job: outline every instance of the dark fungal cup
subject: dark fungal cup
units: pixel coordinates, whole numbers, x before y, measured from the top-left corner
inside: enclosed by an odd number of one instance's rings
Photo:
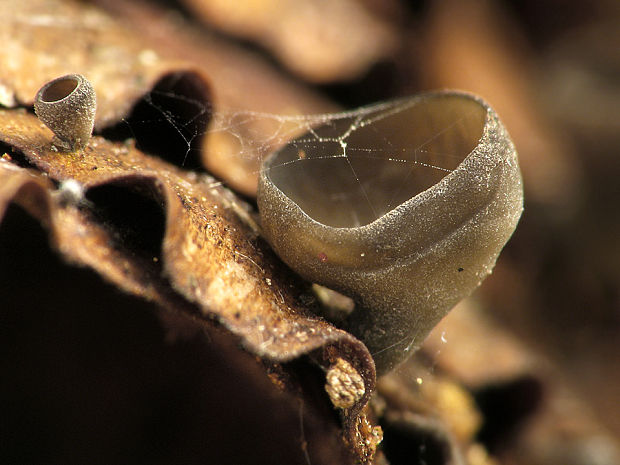
[[[374,358],[379,374],[387,372],[411,354],[443,316],[460,300],[471,293],[492,270],[501,250],[515,229],[523,208],[522,182],[515,148],[494,110],[481,99],[466,93],[448,91],[432,93],[366,107],[329,121],[292,141],[265,161],[260,172],[258,202],[264,234],[276,252],[289,266],[306,279],[339,291],[354,299],[356,306],[344,326],[366,344]]]
[[[83,76],[79,74],[70,74],[53,80],[42,86],[36,94],[34,105],[36,115],[57,137],[63,150],[76,150],[84,148],[90,139],[94,124],[96,108],[96,95],[91,83]]]

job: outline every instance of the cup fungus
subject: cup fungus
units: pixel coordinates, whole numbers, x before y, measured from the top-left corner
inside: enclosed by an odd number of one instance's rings
[[[76,150],[84,148],[88,143],[91,136],[94,124],[96,107],[96,94],[91,84],[84,76],[77,74],[70,74],[50,81],[40,88],[35,97],[34,108],[37,116],[57,137],[62,148],[68,150]]]
[[[427,94],[365,108],[331,121],[290,142],[264,162],[260,173],[258,203],[264,235],[277,253],[289,266],[306,279],[339,291],[355,300],[355,308],[343,325],[366,344],[374,358],[378,375],[387,372],[413,352],[439,320],[461,299],[471,293],[492,270],[501,250],[514,231],[523,209],[522,181],[515,148],[494,110],[482,100],[469,94],[451,91]]]

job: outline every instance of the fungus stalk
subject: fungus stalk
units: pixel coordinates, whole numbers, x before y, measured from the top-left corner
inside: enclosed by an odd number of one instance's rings
[[[500,252],[516,228],[523,206],[522,181],[514,146],[493,109],[480,99],[468,94],[456,92],[438,92],[368,107],[330,122],[292,141],[265,161],[260,174],[258,202],[264,234],[276,252],[289,266],[306,279],[341,292],[355,300],[355,308],[345,323],[345,328],[362,340],[373,355],[378,374],[385,373],[404,360],[417,348],[435,325],[460,300],[474,291],[492,270]]]
[[[71,151],[82,149],[87,145],[90,139],[94,125],[96,108],[96,94],[91,84],[84,76],[77,74],[70,74],[50,81],[40,88],[35,97],[34,107],[37,117],[58,137],[58,144],[62,149]]]

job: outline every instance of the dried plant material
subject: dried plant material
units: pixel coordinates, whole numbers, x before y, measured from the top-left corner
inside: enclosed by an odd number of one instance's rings
[[[143,156],[131,145],[111,145],[102,138],[94,138],[84,152],[63,158],[52,150],[51,133],[30,115],[18,111],[2,113],[2,139],[26,153],[32,163],[63,185],[59,198],[80,205],[81,192],[96,199],[95,206],[111,194],[135,192],[139,198],[151,198],[151,203],[166,205],[166,238],[160,246],[156,238],[150,237],[151,244],[135,256],[130,250],[134,244],[117,245],[118,234],[96,226],[94,236],[72,237],[85,228],[68,226],[66,234],[71,237],[57,246],[72,261],[91,266],[123,289],[167,305],[167,299],[178,300],[178,292],[199,306],[206,317],[212,318],[221,310],[227,315],[216,318],[240,337],[248,349],[266,358],[289,360],[310,352],[324,348],[327,367],[338,354],[350,362],[364,379],[366,395],[343,413],[344,436],[351,449],[371,460],[365,440],[359,440],[358,416],[374,387],[374,368],[365,348],[350,336],[312,316],[305,309],[304,285],[295,284],[289,289],[290,279],[256,238],[242,204],[212,179],[178,172],[162,161]],[[76,68],[84,69],[97,88],[101,112],[97,113],[96,127],[103,128],[125,117],[143,95],[148,99],[169,93],[207,109],[207,90],[204,78],[184,64],[161,60],[159,54],[110,17],[98,10],[74,2],[22,3],[11,8],[10,27],[2,32],[15,32],[6,38],[11,45],[1,59],[11,63],[17,72],[3,77],[5,102],[29,104],[40,81]],[[191,137],[203,135],[210,113],[202,111],[200,119],[195,117]],[[79,47],[71,47],[63,40],[70,25],[80,34]],[[26,14],[32,10],[38,11],[53,27],[41,28],[36,18]],[[224,50],[211,54],[216,61],[230,58]],[[273,73],[266,71],[265,85],[273,86]],[[140,233],[130,232],[134,243],[142,246]],[[156,285],[152,278],[163,270],[163,279]],[[252,312],[263,306],[268,313],[262,316]],[[119,63],[126,64],[121,78],[117,71]],[[114,205],[102,208],[114,214]],[[36,59],[44,55],[51,57],[45,62]],[[171,54],[187,46],[178,44]],[[166,289],[167,280],[171,281],[174,289]],[[223,94],[233,95],[230,85]],[[53,48],[57,41],[67,46]],[[248,67],[256,64],[253,60],[246,61]],[[10,54],[19,51],[19,60]],[[161,108],[160,120],[167,110]],[[22,76],[28,69],[28,80]],[[38,38],[33,45],[31,36]],[[127,252],[135,259],[128,260]]]
[[[386,409],[393,411],[406,411],[433,418],[441,422],[443,429],[462,444],[470,444],[474,442],[483,420],[476,406],[472,394],[461,385],[442,375],[428,373],[419,362],[413,360],[404,365],[398,370],[379,379],[377,386],[377,391],[382,400],[386,403]]]
[[[269,253],[237,215],[233,204],[240,201],[210,178],[199,178],[177,170],[158,159],[145,156],[131,146],[110,143],[97,136],[83,153],[67,156],[53,152],[50,138],[36,118],[26,113],[0,110],[0,124],[3,141],[24,152],[31,162],[55,180],[74,179],[87,189],[104,183],[121,182],[127,185],[151,185],[155,196],[166,208],[166,233],[162,247],[164,269],[177,289],[204,308],[205,312],[215,312],[238,331],[249,335],[248,345],[259,355],[288,360],[321,346],[327,341],[335,342],[343,333],[315,318],[310,317],[289,295],[280,295],[281,290],[269,284],[285,278],[275,278],[276,266],[265,261]]]
[[[107,9],[121,22],[140,30],[142,38],[165,56],[181,58],[202,70],[208,76],[211,90],[211,103],[202,109],[213,117],[203,138],[201,150],[202,162],[209,171],[240,192],[253,196],[256,192],[259,168],[264,157],[293,137],[304,131],[296,121],[296,116],[337,111],[338,107],[316,93],[278,73],[257,56],[216,36],[208,34],[178,17],[171,17],[166,10],[156,8],[153,4],[136,1],[115,0],[101,2],[101,6]]]
[[[471,394],[458,384],[450,380],[434,377],[423,381],[420,385],[421,394],[425,401],[436,409],[437,413],[441,418],[445,418],[449,429],[460,442],[465,443],[472,442],[482,423],[483,419],[475,404],[475,400]]]
[[[386,436],[383,449],[390,463],[401,463],[406,460],[412,463],[437,463],[449,465],[462,465],[466,463],[459,445],[451,434],[446,431],[442,423],[436,419],[408,412],[391,411],[384,416],[384,428]]]
[[[474,301],[466,300],[438,325],[425,342],[422,350],[433,359],[433,369],[440,372],[461,383],[476,394],[478,404],[488,424],[477,435],[498,452],[499,458],[517,455],[524,458],[524,463],[545,464],[565,464],[570,456],[575,464],[600,463],[614,464],[620,455],[619,444],[605,427],[595,418],[587,404],[570,387],[571,381],[562,377],[547,359],[520,340],[496,322],[492,321]],[[411,378],[416,372],[424,374],[424,369],[407,363],[405,371],[396,374],[400,380]],[[382,379],[377,390],[393,400],[392,391],[386,391]],[[500,410],[503,416],[501,422],[493,422],[492,418]],[[433,387],[427,394],[430,399],[439,398]],[[427,384],[429,375],[425,374],[422,386]],[[429,405],[437,405],[431,400]]]
[[[14,104],[31,105],[38,89],[45,83],[60,76],[81,71],[91,82],[97,93],[98,105],[95,128],[99,129],[116,123],[128,114],[137,101],[172,68],[176,71],[189,69],[187,64],[163,60],[132,32],[120,26],[109,16],[97,9],[82,3],[56,0],[8,0],[3,3],[3,26],[0,30],[0,42],[6,45],[0,49],[0,83],[10,97],[3,100]]]
[[[474,444],[467,448],[466,455],[466,463],[469,465],[500,465],[500,463],[491,456],[480,444]]]
[[[120,460],[101,438],[111,434],[133,451],[142,437],[158,436],[157,447],[145,447],[141,459],[179,462],[184,450],[208,463],[282,462],[288,464],[408,463],[580,465],[619,464],[617,398],[618,275],[616,138],[614,112],[616,9],[607,1],[563,4],[560,16],[555,3],[513,5],[507,16],[489,1],[433,1],[429,9],[397,0],[361,0],[352,7],[369,14],[374,25],[399,24],[398,55],[365,55],[355,81],[314,89],[276,70],[262,54],[271,44],[233,46],[227,38],[200,27],[192,13],[176,4],[135,0],[7,0],[3,2],[0,59],[0,106],[23,109],[0,113],[0,157],[0,306],[4,332],[0,389],[2,420],[28,453],[70,443],[70,458],[20,461],[64,463],[81,454],[109,463]],[[460,306],[436,328],[413,359],[380,380],[371,402],[372,363],[365,348],[315,316],[316,299],[333,304],[323,315],[340,323],[352,312],[351,300],[300,281],[282,265],[259,236],[255,211],[220,185],[224,183],[252,197],[261,160],[301,134],[339,119],[338,107],[317,94],[323,90],[353,106],[439,86],[467,87],[486,97],[503,118],[523,158],[526,192],[532,203],[518,233],[481,294]],[[52,133],[35,119],[29,108],[40,85],[65,73],[95,73],[108,105],[84,154],[51,153]],[[323,15],[319,24],[298,8],[294,39],[308,46],[306,31],[316,31],[340,15]],[[227,311],[239,298],[250,306],[252,322]],[[271,326],[296,343],[288,346],[272,339]],[[364,31],[366,44],[374,48],[374,26]],[[274,12],[274,25],[292,10]],[[360,30],[341,28],[356,41]],[[122,387],[132,387],[132,396],[117,395]],[[374,142],[360,147],[369,153],[379,148]],[[312,153],[305,148],[296,157],[305,161]],[[203,175],[200,160],[217,179]],[[588,162],[575,166],[573,152]],[[319,50],[313,58],[341,50]],[[339,7],[333,1],[321,11]]]
[[[234,35],[253,40],[267,48],[288,67],[309,81],[326,82],[356,78],[373,64],[393,51],[396,45],[396,32],[390,25],[382,21],[365,8],[362,2],[351,0],[337,0],[269,1],[257,2],[249,1],[232,3],[225,1],[186,0],[185,3],[206,21]]]
[[[248,116],[254,112],[277,115],[294,115],[334,111],[337,107],[278,74],[256,57],[219,39],[202,34],[187,24],[176,21],[164,10],[138,2],[113,1],[104,4],[116,17],[83,3],[68,1],[10,1],[0,39],[5,45],[0,52],[0,102],[9,107],[32,104],[37,89],[50,80],[69,73],[82,72],[92,83],[99,99],[94,130],[99,132],[131,117],[140,98],[148,95],[149,101],[140,107],[140,111],[151,111],[137,118],[164,121],[160,128],[166,125],[165,115],[170,112],[180,119],[172,122],[178,130],[167,137],[184,145],[173,162],[181,166],[187,161],[185,153],[203,153],[200,157],[207,168],[243,193],[255,194],[260,160],[284,140],[273,136],[282,132],[294,135],[299,126],[293,123],[284,128],[279,118]],[[150,150],[159,144],[149,144],[148,136],[141,134],[142,121],[137,121],[125,136],[140,139],[137,144]],[[219,116],[208,128],[215,107]],[[72,41],[65,40],[70,28]]]
[[[18,202],[38,219],[51,233],[56,246],[69,262],[90,266],[98,271],[108,280],[128,292],[159,303],[163,306],[183,308],[187,306],[160,280],[153,279],[153,268],[148,261],[128,259],[123,252],[111,246],[112,240],[108,231],[103,227],[81,215],[75,209],[54,208],[54,203],[49,192],[53,190],[51,183],[46,177],[18,167],[11,163],[0,163],[1,170],[0,213],[3,213],[10,201],[17,197]],[[3,133],[6,126],[1,126]]]
[[[0,317],[2,321],[0,402],[2,427],[6,432],[0,454],[3,463],[66,463],[78,456],[82,462],[120,463],[137,462],[177,463],[188,457],[204,463],[306,464],[305,456],[310,455],[314,464],[354,462],[340,438],[341,427],[335,415],[325,415],[326,399],[300,393],[299,384],[287,390],[277,388],[266,376],[264,362],[239,348],[236,336],[180,308],[151,302],[120,291],[87,267],[70,265],[52,247],[58,246],[57,233],[74,228],[87,237],[97,225],[89,223],[83,215],[74,215],[65,222],[59,221],[63,210],[76,210],[76,205],[62,203],[57,187],[41,173],[0,161],[0,281],[7,292],[0,293]],[[152,284],[158,286],[159,273],[152,273]],[[296,372],[309,365],[300,363]],[[176,305],[185,302],[177,296]]]
[[[474,300],[466,299],[457,305],[450,314],[435,327],[423,344],[422,350],[429,354],[433,354],[433,360],[441,369],[471,389],[475,389],[487,385],[505,382],[521,377],[530,375],[538,369],[535,356],[526,350],[516,337],[499,324],[492,321],[476,304]],[[467,350],[461,349],[467,346]]]
[[[367,418],[366,414],[362,412],[356,421],[355,429],[356,433],[354,437],[355,444],[361,445],[358,449],[362,463],[374,463],[374,458],[378,447],[381,443],[383,439],[383,432],[381,426],[373,426]]]
[[[344,434],[353,449],[364,446],[355,441],[358,416],[374,388],[374,365],[365,347],[351,336],[312,315],[303,303],[305,287],[291,278],[238,213],[244,205],[213,179],[183,172],[156,158],[146,156],[130,145],[114,144],[95,136],[86,149],[78,153],[64,154],[52,151],[52,134],[32,115],[19,110],[1,110],[0,115],[0,134],[3,142],[24,153],[30,163],[57,181],[71,179],[83,186],[87,201],[94,204],[93,215],[106,210],[105,202],[113,202],[112,196],[131,192],[164,208],[163,242],[157,243],[157,232],[110,230],[116,223],[104,215],[104,226],[92,219],[82,219],[84,214],[78,209],[59,209],[59,219],[52,218],[58,248],[70,261],[90,266],[122,289],[166,305],[182,296],[199,308],[202,318],[215,319],[239,338],[249,351],[269,360],[286,361],[314,352],[328,366],[339,357],[351,365],[363,380],[365,394],[344,412]],[[146,240],[148,245],[128,248],[131,239],[137,243]],[[65,230],[55,223],[72,220]],[[96,195],[104,188],[113,189],[105,195]],[[85,222],[91,227],[83,228],[74,223]]]
[[[606,148],[605,144],[617,146],[620,121],[617,117],[617,110],[620,103],[620,59],[617,52],[620,41],[620,18],[608,18],[569,31],[553,40],[546,48],[541,57],[540,88],[539,98],[550,111],[554,118],[559,121],[588,146]]]
[[[620,441],[606,428],[602,425],[585,402],[567,386],[560,382],[559,377],[553,376],[547,379],[547,402],[542,412],[531,420],[528,425],[513,438],[516,442],[515,448],[525,463],[536,465],[557,464],[584,465],[612,465],[620,463]]]

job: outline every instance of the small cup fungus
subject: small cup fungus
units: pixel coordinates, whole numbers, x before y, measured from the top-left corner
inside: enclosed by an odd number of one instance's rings
[[[40,88],[35,97],[34,108],[37,116],[57,137],[62,148],[66,150],[76,150],[84,148],[88,143],[94,126],[96,106],[96,94],[91,84],[84,76],[77,74],[70,74],[50,81]]]
[[[362,340],[372,353],[379,374],[387,372],[413,352],[437,323],[459,300],[473,292],[492,270],[501,250],[514,231],[523,209],[522,181],[514,146],[494,110],[479,98],[461,92],[437,92],[361,109],[327,123],[290,142],[264,162],[260,174],[258,202],[264,234],[276,252],[289,266],[306,279],[341,292],[355,300],[355,308],[345,323],[345,328]]]

